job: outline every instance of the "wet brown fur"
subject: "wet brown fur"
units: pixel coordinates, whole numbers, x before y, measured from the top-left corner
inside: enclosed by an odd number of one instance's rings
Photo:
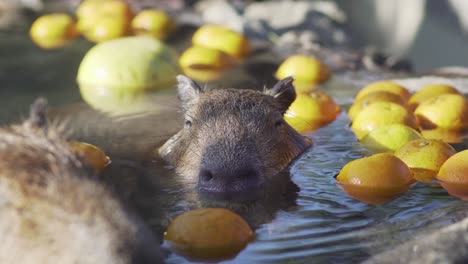
[[[159,246],[139,219],[126,211],[113,194],[97,181],[92,169],[68,149],[58,129],[43,126],[42,119],[33,117],[22,124],[0,129],[0,231],[2,235],[2,242],[0,246],[0,263],[20,263],[24,264],[41,263],[157,263],[161,261]]]
[[[297,156],[310,146],[310,142],[298,133],[283,120],[283,114],[295,98],[295,92],[292,84],[292,79],[284,80],[272,89],[267,89],[263,93],[252,90],[224,89],[204,91],[192,81],[185,77],[179,77],[179,94],[186,121],[190,122],[192,126],[183,128],[163,146],[159,150],[160,155],[170,163],[174,164],[178,172],[188,178],[196,179],[201,166],[208,160],[214,160],[224,164],[226,170],[234,170],[245,165],[254,166],[259,172],[264,182],[286,168]],[[277,127],[278,122],[282,123]]]

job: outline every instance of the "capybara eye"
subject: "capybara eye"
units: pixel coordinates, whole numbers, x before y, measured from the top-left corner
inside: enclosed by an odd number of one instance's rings
[[[275,122],[275,127],[277,128],[281,128],[283,124],[283,120],[278,120],[280,121]]]
[[[190,120],[186,120],[185,123],[185,128],[190,128],[192,126],[192,122]]]

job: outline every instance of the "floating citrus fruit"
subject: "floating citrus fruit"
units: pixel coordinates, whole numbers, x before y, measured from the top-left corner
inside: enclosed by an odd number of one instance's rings
[[[408,126],[401,124],[390,124],[386,125],[380,126],[372,130],[365,136],[361,139],[361,143],[372,149],[376,151],[383,152],[392,152],[398,149],[407,143],[413,140],[422,138],[420,133],[414,129]]]
[[[368,85],[361,89],[356,96],[356,100],[370,93],[379,91],[383,91],[392,93],[396,94],[406,101],[408,101],[411,95],[409,91],[404,87],[400,85],[390,81],[378,81],[380,82],[375,82]]]
[[[466,131],[456,129],[454,130],[447,129],[441,128],[436,128],[432,129],[425,129],[421,130],[421,133],[424,138],[431,139],[439,139],[447,143],[462,143],[467,136],[468,136]]]
[[[392,154],[388,153],[381,153],[351,161],[344,166],[338,175],[336,179],[342,188],[352,197],[363,202],[371,204],[382,204],[394,198],[407,191],[413,182],[410,169],[404,162]]]
[[[171,17],[165,12],[161,10],[153,9],[148,9],[142,11],[136,15],[133,19],[131,23],[132,30],[137,34],[141,34],[148,35],[155,37],[159,39],[164,39],[175,29],[175,24]]]
[[[420,90],[413,94],[409,100],[408,105],[409,103],[410,110],[414,111],[419,104],[424,101],[432,97],[437,96],[443,94],[461,94],[457,89],[450,85],[444,84],[431,84],[423,87]]]
[[[447,190],[449,194],[450,194],[464,200],[468,200],[468,150],[464,150],[455,154],[445,161],[445,162],[441,167],[437,176],[437,179],[443,188]]]
[[[42,48],[47,49],[51,49],[61,47],[65,45],[72,40],[79,36],[74,20],[70,16],[66,14],[58,14],[51,14],[42,16],[35,20],[30,29],[29,33],[31,38],[36,44]]]
[[[113,0],[86,0],[81,3],[76,10],[76,14],[78,18],[78,30],[89,40],[95,42],[100,42],[121,37],[127,35],[129,32],[130,26],[130,22],[133,16],[131,9],[127,1]]]
[[[414,111],[415,115],[423,129],[443,128],[446,129],[464,129],[468,127],[468,102],[463,95],[455,94],[443,94],[428,99],[422,102]]]
[[[201,46],[193,46],[184,51],[179,60],[179,64],[182,69],[188,68],[202,70],[216,70],[218,71],[223,70],[231,66],[233,62],[231,57],[225,53],[219,50]]]
[[[110,160],[108,156],[105,155],[105,153],[95,146],[87,143],[75,141],[70,141],[68,143],[72,151],[85,159],[86,162],[93,168],[94,168],[97,173],[101,172],[104,168],[110,164]]]
[[[214,25],[204,25],[197,30],[194,34],[192,38],[192,42],[194,46],[203,46],[211,48],[220,50],[238,59],[242,59],[251,53],[251,47],[248,39],[241,34],[230,29],[222,26]]]
[[[303,55],[294,55],[287,58],[279,67],[276,73],[276,78],[280,80],[291,76],[294,77],[295,85],[300,84],[301,88],[305,84],[315,84],[320,83],[327,80],[330,75],[330,71],[327,66],[315,57]]]
[[[413,114],[404,107],[398,104],[393,103],[389,102],[377,102],[365,108],[359,112],[353,121],[351,127],[358,139],[362,139],[365,135],[374,129],[381,126],[391,124],[404,124],[408,126],[416,129],[417,125]]]
[[[188,257],[198,259],[216,259],[233,257],[241,251],[253,237],[253,232],[247,223],[238,215],[226,209],[220,208],[206,208],[190,211],[179,216],[172,221],[164,235],[165,240],[168,241],[171,248],[175,252]]]
[[[331,96],[325,94],[320,92],[310,92],[308,93],[298,93],[296,98],[287,111],[284,116],[285,119],[288,124],[301,133],[306,133],[323,126],[335,120],[337,116],[340,112],[340,108]]]
[[[84,37],[90,41],[98,43],[109,40],[119,38],[127,35],[129,31],[129,23],[127,20],[120,17],[108,16],[100,16],[93,21],[92,25],[89,25],[87,29],[83,33]]]
[[[351,120],[353,120],[360,111],[370,105],[377,102],[390,102],[395,103],[401,105],[405,107],[407,106],[405,100],[397,94],[381,91],[376,91],[378,92],[373,92],[363,96],[355,101],[348,111],[348,115]]]
[[[436,176],[440,168],[445,161],[456,153],[455,149],[450,145],[440,140],[430,139],[418,139],[409,142],[393,153],[399,158],[406,163],[413,173],[413,178],[422,182],[431,182]]]
[[[177,62],[177,54],[169,47],[159,40],[149,37],[139,36],[116,39],[100,43],[90,49],[84,57],[78,69],[77,79],[83,99],[92,106],[106,111],[120,109],[136,102],[139,98],[144,97],[147,92],[167,88],[171,88],[175,85],[176,81],[175,77],[178,71]]]

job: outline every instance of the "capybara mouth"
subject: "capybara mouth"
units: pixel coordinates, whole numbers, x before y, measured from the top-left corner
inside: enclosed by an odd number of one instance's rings
[[[256,200],[259,197],[264,185],[259,181],[255,180],[245,180],[240,182],[234,182],[230,184],[214,185],[203,185],[199,184],[198,187],[199,194],[204,198],[218,200],[241,202]]]

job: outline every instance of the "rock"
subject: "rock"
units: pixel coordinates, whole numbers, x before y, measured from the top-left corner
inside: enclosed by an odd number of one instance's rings
[[[402,263],[424,264],[437,263],[468,263],[468,255],[467,251],[468,245],[468,218],[466,218],[462,221],[451,225],[428,235],[424,235],[403,244],[390,251],[372,257],[363,263],[368,264],[377,263],[382,264],[389,263],[393,264]]]

